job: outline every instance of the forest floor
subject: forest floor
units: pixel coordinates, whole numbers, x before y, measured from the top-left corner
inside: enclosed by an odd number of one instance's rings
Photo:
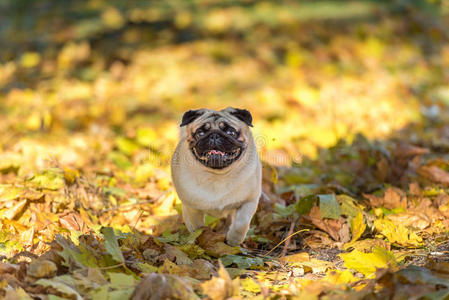
[[[449,28],[440,14],[427,4],[420,8],[405,1],[323,1],[313,2],[271,1],[127,1],[5,1],[0,7],[11,12],[0,22],[0,57],[0,295],[6,299],[239,299],[448,299],[449,292]],[[249,109],[255,119],[253,132],[263,164],[263,189],[268,198],[261,202],[246,239],[240,247],[230,247],[224,242],[223,221],[207,216],[205,227],[190,234],[182,222],[181,205],[172,186],[168,162],[177,142],[180,119],[185,110],[202,107],[219,108],[232,106]]]

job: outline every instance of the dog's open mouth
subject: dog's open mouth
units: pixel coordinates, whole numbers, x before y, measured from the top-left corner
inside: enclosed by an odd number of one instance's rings
[[[217,149],[212,149],[204,152],[200,154],[194,146],[192,149],[192,151],[195,157],[204,165],[211,168],[218,169],[224,168],[228,166],[238,159],[242,152],[242,148],[237,147],[230,151],[219,150]]]

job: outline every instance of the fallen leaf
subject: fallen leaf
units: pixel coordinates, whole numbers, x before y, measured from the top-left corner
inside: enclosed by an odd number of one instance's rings
[[[108,275],[110,279],[110,284],[111,288],[118,289],[122,289],[126,288],[133,287],[136,285],[136,281],[132,275],[130,275],[122,273],[109,272]]]
[[[407,207],[407,199],[405,193],[399,189],[395,188],[388,188],[385,192],[384,198],[383,201],[383,206],[388,209],[402,208],[406,209]]]
[[[176,264],[180,265],[181,264],[192,264],[192,260],[188,257],[188,255],[176,247],[168,244],[165,244],[165,250],[170,260],[175,261],[176,259]]]
[[[264,263],[262,259],[258,257],[253,257],[255,258],[235,255],[226,255],[220,259],[224,266],[229,266],[233,264],[236,264],[238,268],[245,269],[251,268],[252,267],[256,267],[263,266]]]
[[[351,197],[347,195],[336,195],[337,199],[340,204],[341,210],[341,214],[350,217],[356,217],[361,211],[361,210],[356,204],[356,200]]]
[[[37,285],[41,285],[45,287],[51,287],[55,289],[63,294],[71,297],[73,299],[80,300],[84,299],[82,297],[76,290],[64,283],[59,281],[57,277],[56,277],[52,279],[40,279],[34,283]]]
[[[119,262],[124,263],[124,258],[117,241],[117,237],[115,236],[113,228],[109,227],[105,227],[101,229],[102,234],[103,233],[105,241],[104,243],[105,247],[108,252],[112,256],[115,261]]]
[[[409,184],[409,188],[410,194],[414,196],[418,196],[421,195],[421,189],[418,183],[414,182]]]
[[[340,237],[339,232],[343,225],[343,221],[340,219],[336,220],[332,219],[323,219],[321,216],[320,209],[316,206],[314,206],[311,210],[308,216],[304,216],[304,217],[309,219],[312,223],[320,229],[328,233],[335,241],[339,241]]]
[[[366,223],[365,225],[363,215],[360,211],[357,216],[351,219],[351,232],[352,236],[351,243],[352,243],[359,239],[364,232],[366,228]]]
[[[367,277],[370,277],[374,275],[377,269],[394,267],[397,265],[395,257],[392,253],[383,248],[375,246],[372,253],[366,253],[355,250],[349,253],[344,253],[339,255],[344,261],[345,267],[349,269],[353,269],[363,274]]]
[[[324,195],[318,195],[319,199],[319,203],[320,213],[322,218],[328,218],[338,220],[341,214],[341,209],[339,204],[334,194],[326,194]]]
[[[300,252],[302,253],[297,253],[295,254],[282,257],[281,256],[278,260],[284,263],[288,263],[292,264],[305,262],[310,260],[309,254],[306,252]]]
[[[57,271],[57,267],[55,263],[51,261],[47,260],[41,260],[37,259],[39,260],[34,260],[28,267],[27,271],[27,275],[31,277],[36,279],[43,278],[49,278],[55,276],[55,275]]]
[[[0,274],[9,273],[14,273],[18,271],[19,270],[19,266],[17,265],[8,263],[0,262]]]
[[[241,288],[245,291],[249,292],[253,294],[257,294],[257,293],[261,292],[261,287],[253,278],[249,278],[249,277],[242,280],[240,280]]]
[[[358,281],[360,279],[354,276],[350,270],[330,270],[326,273],[326,277],[323,279],[335,284],[347,284]]]
[[[343,249],[346,250],[352,248],[352,249],[364,252],[372,252],[373,248],[377,246],[377,247],[381,247],[386,249],[389,250],[389,244],[383,240],[381,239],[362,239],[364,240],[359,240],[357,241],[344,244]]]
[[[201,248],[205,249],[206,254],[211,256],[218,257],[231,254],[237,254],[241,253],[240,247],[237,246],[233,247],[228,245],[224,242],[225,238],[224,234],[217,233],[207,228],[201,234],[197,239],[198,243]]]
[[[418,173],[422,176],[432,181],[446,185],[449,185],[449,173],[443,170],[436,166],[422,166],[418,169]]]
[[[418,236],[415,232],[407,228],[401,224],[396,224],[391,221],[387,219],[375,219],[374,224],[375,228],[383,235],[387,238],[390,243],[396,243],[403,246],[410,247],[419,247],[422,243],[422,238]]]
[[[51,190],[57,190],[63,187],[64,187],[64,183],[63,174],[61,170],[57,169],[47,169],[40,173],[35,175],[34,176],[31,180],[32,183],[38,188],[46,189]]]
[[[7,289],[3,298],[1,299],[6,300],[32,300],[33,298],[29,295],[27,294],[25,290],[21,288],[18,288],[14,290],[12,289]]]
[[[58,219],[62,227],[70,230],[75,231],[85,232],[87,229],[87,227],[84,221],[78,213],[70,213]]]
[[[190,282],[184,278],[178,276],[166,274],[160,274],[152,273],[143,278],[139,284],[136,287],[130,299],[135,300],[152,300],[167,299],[190,300],[195,300],[200,299],[194,292]]]
[[[24,199],[26,200],[22,200],[17,203],[12,207],[7,210],[3,213],[3,217],[9,220],[11,220],[21,213],[27,204],[28,202],[28,200]]]
[[[392,222],[401,226],[410,227],[411,227],[422,230],[430,226],[432,224],[431,223],[425,215],[418,213],[398,213],[400,214],[389,215],[388,214],[387,219],[391,220]]]
[[[196,279],[201,280],[209,280],[212,276],[216,276],[218,274],[214,265],[208,261],[204,259],[197,259],[192,263],[191,268],[190,276]]]
[[[234,296],[238,295],[238,286],[239,284],[238,279],[232,281],[228,273],[221,262],[219,261],[218,277],[214,277],[208,281],[202,283],[201,286],[203,293],[210,297],[210,299],[219,300],[224,300]]]

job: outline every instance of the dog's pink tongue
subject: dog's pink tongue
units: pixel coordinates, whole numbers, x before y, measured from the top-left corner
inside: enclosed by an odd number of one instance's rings
[[[217,150],[212,150],[208,153],[211,154],[218,154],[222,156],[225,154],[221,151]]]

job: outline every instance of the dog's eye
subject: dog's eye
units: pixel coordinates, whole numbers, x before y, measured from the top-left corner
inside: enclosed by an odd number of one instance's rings
[[[227,134],[233,137],[236,137],[237,133],[233,128],[230,128],[226,129],[226,134]]]
[[[205,131],[201,129],[200,129],[198,130],[197,130],[195,134],[196,134],[197,137],[201,137],[205,135]]]

